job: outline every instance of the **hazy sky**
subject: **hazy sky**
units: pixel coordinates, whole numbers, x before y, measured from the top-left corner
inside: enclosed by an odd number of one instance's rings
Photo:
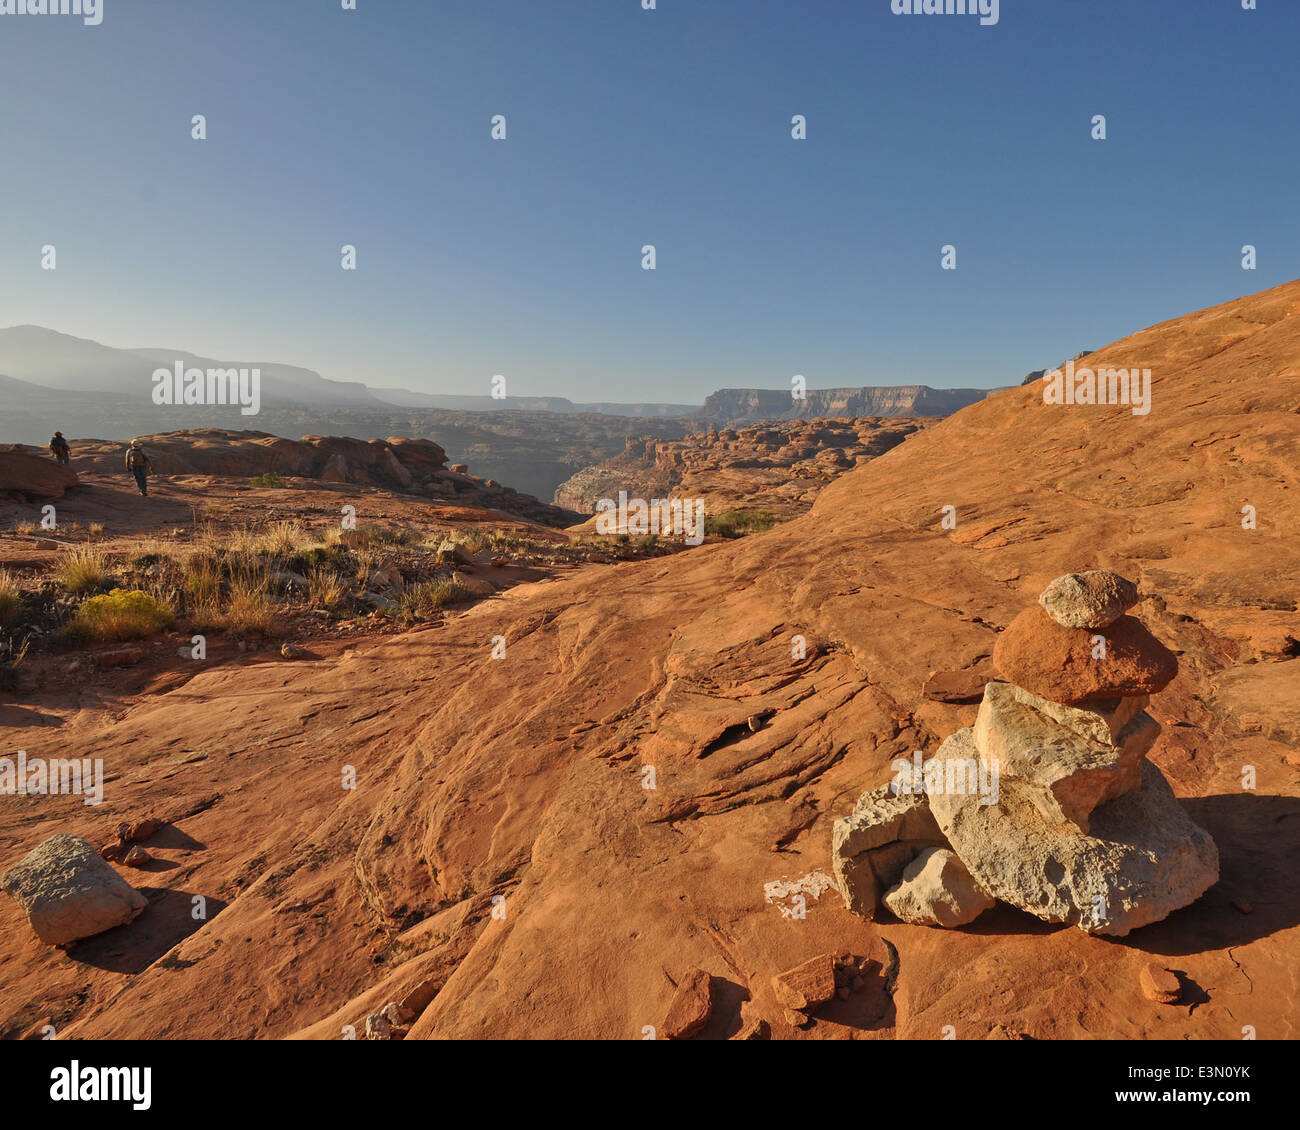
[[[894,16],[888,0],[661,0],[652,12],[633,0],[362,0],[349,12],[336,0],[105,0],[99,27],[66,16],[0,16],[0,326],[31,322],[117,346],[178,347],[213,356],[301,363],[330,377],[433,391],[487,394],[492,374],[506,374],[510,394],[694,402],[722,386],[786,387],[797,372],[814,388],[859,383],[1001,384],[1152,323],[1295,278],[1299,235],[1300,1],[1260,0],[1258,12],[1227,0],[1002,0],[996,27],[967,16]],[[340,270],[342,244],[357,246],[358,271]],[[941,245],[956,245],[958,270],[940,271]],[[1259,270],[1240,269],[1244,243],[1258,246]],[[207,115],[208,141],[190,139],[192,115]],[[1092,115],[1107,115],[1109,140],[1091,140]],[[40,270],[40,248],[56,245],[58,270]],[[507,141],[490,139],[493,114],[507,116]],[[808,140],[791,140],[792,115],[806,115]],[[645,243],[657,247],[657,270],[640,269]]]

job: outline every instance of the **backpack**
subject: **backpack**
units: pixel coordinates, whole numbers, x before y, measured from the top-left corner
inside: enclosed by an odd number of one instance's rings
[[[145,467],[147,462],[146,456],[142,449],[136,448],[128,449],[127,458],[127,467],[131,470],[141,469]]]

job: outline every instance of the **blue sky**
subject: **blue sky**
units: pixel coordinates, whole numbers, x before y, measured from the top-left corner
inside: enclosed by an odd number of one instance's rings
[[[855,384],[997,385],[1155,322],[1293,279],[1300,234],[1296,0],[1260,0],[1257,12],[1229,0],[1002,0],[996,27],[967,16],[893,16],[888,0],[661,0],[653,12],[630,0],[362,0],[352,12],[331,0],[106,0],[102,25],[88,28],[74,17],[0,16],[0,176],[0,325],[34,323],[118,346],[158,346],[305,365],[331,377],[438,392],[487,394],[492,374],[506,374],[510,393],[596,400],[697,402],[719,386],[787,387],[796,372],[813,388]],[[339,269],[343,243],[358,247],[358,271]],[[1258,246],[1259,270],[1242,272],[1240,247]],[[940,246],[957,246],[958,270],[940,271]],[[490,140],[491,115],[507,115],[508,140]],[[206,114],[209,140],[190,140],[190,118]],[[808,141],[791,140],[791,115],[807,116]],[[1089,122],[1107,114],[1109,140],[1092,141]],[[44,243],[57,246],[58,270],[39,269]],[[657,271],[642,271],[640,247],[657,246]]]

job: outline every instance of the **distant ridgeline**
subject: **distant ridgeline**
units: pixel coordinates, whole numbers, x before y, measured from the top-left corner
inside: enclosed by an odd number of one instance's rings
[[[803,399],[795,399],[789,390],[726,389],[713,393],[707,398],[700,416],[711,423],[732,425],[767,420],[790,420],[803,418],[870,417],[893,416],[928,417],[946,416],[985,398],[995,389],[936,389],[923,385],[806,390]]]

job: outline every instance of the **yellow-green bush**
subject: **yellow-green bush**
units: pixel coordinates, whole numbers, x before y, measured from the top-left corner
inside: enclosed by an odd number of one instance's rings
[[[86,643],[118,641],[145,637],[159,631],[173,620],[172,609],[152,595],[140,590],[128,591],[118,588],[107,594],[90,598],[79,605],[68,628],[68,635],[73,640]]]

